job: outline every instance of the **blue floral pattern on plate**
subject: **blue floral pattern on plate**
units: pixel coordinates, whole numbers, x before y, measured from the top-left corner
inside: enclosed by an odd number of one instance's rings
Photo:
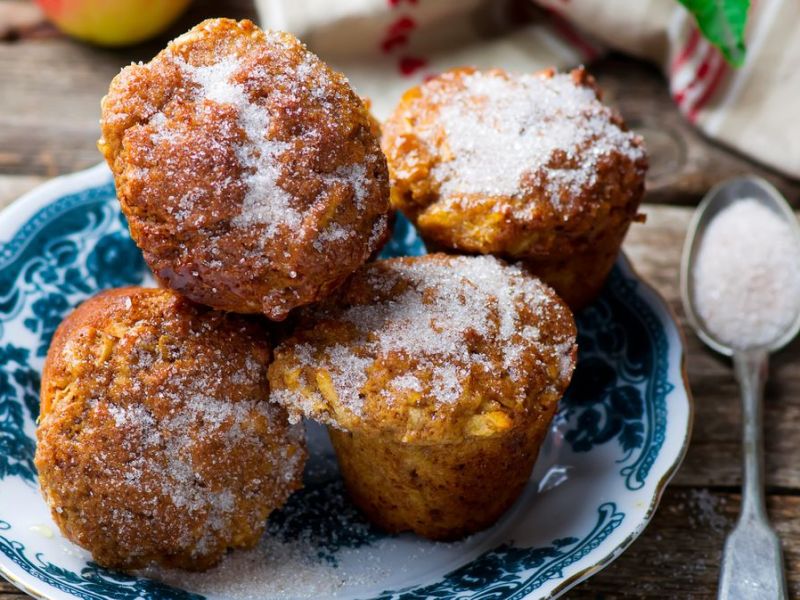
[[[345,597],[408,600],[426,598],[529,598],[555,596],[607,561],[632,540],[638,525],[650,518],[657,496],[683,453],[691,416],[682,376],[680,339],[674,324],[654,293],[643,287],[623,259],[614,270],[600,299],[579,315],[579,364],[528,490],[503,521],[475,542],[467,540],[438,569],[386,591]],[[87,183],[70,194],[51,194],[36,212],[17,222],[7,243],[0,245],[0,494],[36,495],[34,424],[38,414],[39,371],[52,334],[63,317],[83,299],[104,288],[149,283],[151,279],[140,253],[130,238],[107,174],[98,167],[87,174]],[[144,578],[111,572],[87,560],[80,569],[64,567],[48,553],[20,541],[12,505],[0,505],[0,572],[21,579],[20,572],[49,586],[51,597],[194,600],[203,596]],[[348,502],[335,466],[322,470],[271,519],[267,531],[284,537],[314,539],[318,559],[335,567],[343,551],[376,545],[387,536],[369,525]],[[534,505],[544,512],[553,488],[573,503],[582,479],[562,475],[590,463],[602,466],[604,484],[615,494],[603,494],[607,501],[583,508],[579,524],[569,524],[549,537],[536,534]],[[412,224],[398,215],[393,236],[381,256],[419,255],[426,251]],[[21,571],[8,569],[11,562]]]

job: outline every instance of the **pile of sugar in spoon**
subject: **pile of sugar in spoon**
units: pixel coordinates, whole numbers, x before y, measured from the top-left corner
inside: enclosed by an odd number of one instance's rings
[[[800,247],[792,227],[777,213],[754,199],[745,198],[732,203],[711,220],[701,242],[692,274],[697,311],[709,330],[718,340],[731,347],[739,349],[763,346],[775,341],[793,325],[797,318],[800,293]]]

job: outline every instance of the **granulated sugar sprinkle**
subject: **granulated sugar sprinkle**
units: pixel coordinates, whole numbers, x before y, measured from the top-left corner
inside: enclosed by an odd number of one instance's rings
[[[339,400],[356,415],[362,416],[364,397],[361,390],[366,381],[368,370],[377,358],[398,353],[415,359],[414,370],[399,375],[389,382],[391,388],[422,391],[426,387],[418,377],[424,376],[432,401],[453,405],[462,398],[465,382],[473,368],[479,368],[490,377],[509,377],[518,384],[519,401],[527,394],[523,379],[529,372],[521,367],[524,355],[552,361],[562,368],[558,378],[567,378],[572,367],[571,354],[573,340],[565,334],[564,339],[544,340],[538,327],[523,327],[522,309],[546,319],[553,318],[556,304],[541,281],[526,275],[518,266],[508,266],[490,256],[476,257],[454,257],[445,262],[425,261],[414,263],[394,262],[391,269],[370,273],[368,282],[378,297],[373,303],[352,306],[336,317],[354,324],[363,337],[363,344],[335,345],[326,349],[324,357],[315,360],[311,346],[302,343],[293,348],[297,358],[306,366],[325,366]],[[289,406],[320,400],[297,397],[291,390],[273,389],[270,400]],[[482,338],[486,344],[499,350],[501,359],[495,362],[467,342],[473,335]],[[404,291],[395,297],[390,292],[401,282],[408,285]]]
[[[187,63],[182,57],[175,55],[172,60],[195,86],[194,99],[234,107],[238,125],[243,131],[246,139],[235,147],[235,154],[242,169],[241,178],[245,191],[240,214],[232,219],[231,224],[239,228],[259,227],[266,242],[284,230],[299,231],[303,221],[303,211],[297,200],[279,184],[280,178],[294,176],[283,172],[291,167],[279,160],[284,153],[293,149],[298,140],[283,141],[270,138],[271,115],[269,109],[270,99],[281,95],[283,104],[302,105],[304,96],[310,94],[319,107],[326,112],[331,120],[336,120],[336,108],[332,100],[338,93],[322,63],[316,56],[307,52],[302,62],[280,74],[270,74],[262,67],[248,68],[234,55],[225,56],[213,64],[197,66]],[[344,186],[352,190],[354,204],[359,211],[364,210],[369,191],[365,184],[367,172],[363,164],[342,165],[333,173],[321,175],[324,184],[317,199],[324,200],[328,189],[335,185]],[[315,247],[322,252],[330,242],[350,238],[355,232],[333,222],[331,230],[321,231]],[[153,136],[154,141],[178,135],[161,112],[151,118],[150,123],[156,130]],[[302,145],[311,150],[320,131],[309,130],[300,133]],[[183,198],[190,205],[205,201],[201,193],[191,190]],[[269,44],[283,44],[284,40],[275,32],[265,31]],[[180,205],[174,216],[185,219],[191,214],[191,206]],[[251,89],[262,90],[267,87],[270,98],[260,96]],[[212,148],[217,141],[209,138],[208,143]],[[366,160],[373,161],[379,157],[369,155]],[[199,148],[195,151],[200,155],[204,150]]]
[[[247,137],[247,142],[236,149],[237,156],[245,171],[243,178],[247,190],[243,202],[241,214],[232,221],[236,226],[266,225],[266,236],[273,237],[278,231],[277,225],[282,224],[292,228],[298,228],[302,215],[291,206],[291,196],[276,183],[281,174],[277,157],[288,148],[288,144],[267,139],[270,117],[265,108],[250,100],[247,90],[240,84],[234,83],[231,79],[242,67],[234,57],[228,57],[215,64],[197,67],[180,62],[182,68],[201,88],[201,93],[206,99],[222,104],[231,104],[237,109],[239,122]]]
[[[619,152],[634,161],[644,157],[644,150],[635,134],[620,129],[611,119],[612,111],[598,100],[593,89],[576,84],[570,74],[557,74],[551,78],[540,75],[525,75],[508,79],[500,74],[491,72],[477,72],[463,77],[464,88],[453,94],[433,94],[433,100],[443,103],[439,115],[453,159],[440,162],[432,172],[441,183],[440,193],[444,198],[470,195],[518,197],[536,178],[541,180],[554,206],[561,205],[563,190],[574,197],[594,182],[599,159],[613,152]],[[570,163],[555,169],[550,163],[558,152]],[[424,140],[434,144],[436,131],[422,129],[419,133]]]
[[[173,350],[166,358],[159,348],[160,337],[153,333],[139,333],[136,326],[125,333],[136,340],[125,367],[130,371],[130,383],[110,399],[90,400],[89,408],[103,422],[107,414],[108,425],[122,433],[119,449],[123,458],[110,460],[104,448],[93,455],[93,469],[99,479],[141,499],[135,508],[145,514],[158,514],[162,506],[170,505],[186,514],[186,518],[171,523],[175,547],[203,554],[218,536],[225,537],[237,518],[252,518],[245,512],[241,478],[231,477],[210,484],[207,456],[211,451],[223,453],[213,461],[216,469],[227,469],[226,453],[237,452],[242,456],[258,457],[271,468],[271,493],[281,499],[287,497],[302,464],[303,452],[289,453],[291,446],[301,443],[302,429],[294,426],[286,435],[280,425],[282,416],[275,407],[259,396],[238,397],[233,394],[237,385],[257,390],[263,385],[264,366],[253,356],[246,356],[243,367],[227,381],[214,366],[227,360],[221,349],[194,348],[195,358],[212,366],[206,370],[184,370],[182,350]],[[117,534],[122,541],[135,534],[126,506],[117,513]],[[193,326],[187,336],[209,335],[208,323]],[[148,379],[152,372],[159,372],[163,378],[157,385]],[[196,522],[204,522],[203,537],[196,539]],[[285,435],[286,445],[267,442],[272,438]],[[251,427],[253,422],[262,418],[265,431]],[[67,344],[64,357],[74,357],[74,347]],[[168,321],[163,331],[173,332],[177,326]],[[112,500],[105,509],[114,512],[119,508]]]
[[[206,572],[192,573],[156,567],[146,570],[143,574],[176,587],[209,596],[234,600],[255,600],[263,598],[307,599],[334,598],[345,587],[371,584],[385,578],[394,571],[395,565],[382,562],[376,552],[370,548],[351,550],[359,555],[356,569],[333,565],[317,558],[317,550],[309,541],[301,540],[282,541],[276,536],[265,535],[254,550],[232,552],[225,557],[221,564]]]
[[[756,347],[768,344],[780,337],[797,319],[800,300],[800,249],[792,228],[777,214],[754,199],[741,199],[721,211],[710,223],[703,237],[692,274],[696,306],[700,317],[714,336],[727,345],[736,348]]]
[[[456,542],[436,542],[416,540],[412,547],[401,539],[387,537],[359,548],[342,548],[336,552],[334,562],[320,557],[320,548],[312,535],[304,534],[292,539],[283,539],[282,532],[265,533],[257,547],[251,550],[237,550],[229,552],[218,565],[205,572],[190,572],[155,566],[142,570],[140,574],[178,588],[213,598],[224,598],[228,600],[260,600],[264,598],[295,600],[334,598],[372,597],[377,589],[391,588],[398,578],[407,579],[420,572],[428,572],[430,564],[472,548],[472,536]]]

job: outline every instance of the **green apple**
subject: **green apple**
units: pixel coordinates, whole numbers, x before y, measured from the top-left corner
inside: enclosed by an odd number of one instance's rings
[[[36,0],[50,20],[62,31],[76,38],[92,43],[105,46],[120,46],[133,44],[147,39],[163,31],[185,10],[191,0]]]

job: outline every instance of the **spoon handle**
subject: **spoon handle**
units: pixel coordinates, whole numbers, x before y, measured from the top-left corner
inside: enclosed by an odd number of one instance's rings
[[[743,471],[742,504],[738,522],[725,543],[718,596],[719,600],[781,600],[787,598],[786,585],[780,541],[768,522],[764,498],[764,469],[762,415],[763,391],[767,375],[768,357],[766,350],[736,352],[733,358],[737,378],[740,382],[743,406]]]

